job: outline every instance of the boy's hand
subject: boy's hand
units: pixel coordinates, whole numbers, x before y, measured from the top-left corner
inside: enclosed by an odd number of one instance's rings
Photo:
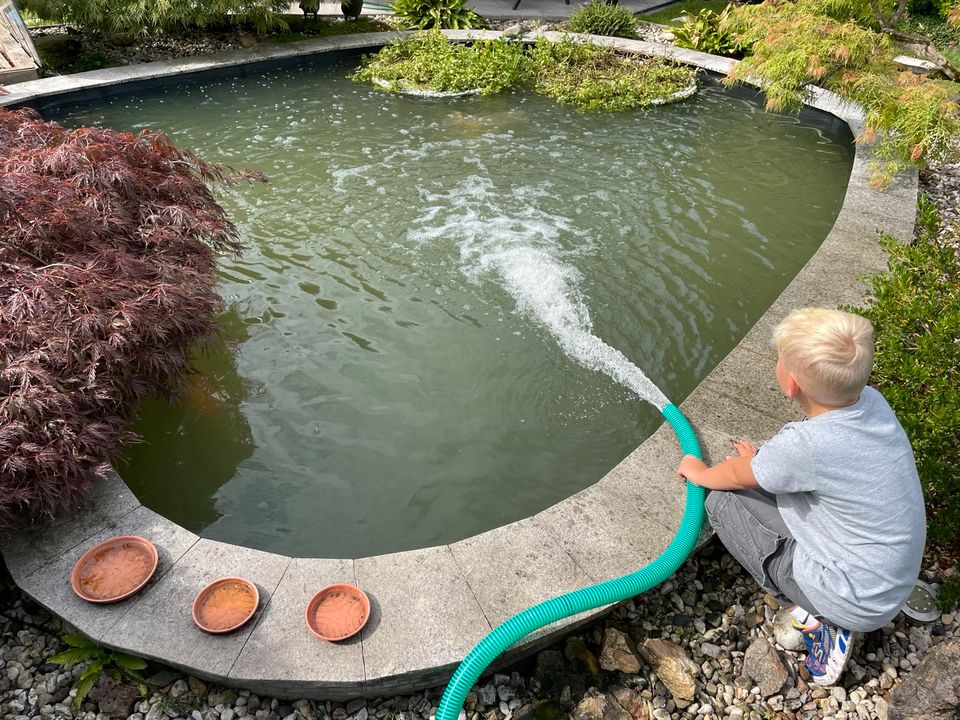
[[[702,460],[690,455],[685,455],[676,471],[679,477],[699,486],[713,490],[738,490],[759,487],[751,467],[751,459],[757,448],[747,441],[741,441],[733,445],[738,450],[739,456],[729,457],[724,461],[709,468]]]
[[[746,440],[741,440],[731,444],[739,455],[735,456],[731,455],[726,456],[727,461],[736,457],[752,457],[757,453],[758,448],[750,442]]]
[[[708,468],[702,460],[691,455],[685,455],[682,460],[676,471],[678,477],[682,480],[688,480],[697,485],[695,478],[702,472]]]

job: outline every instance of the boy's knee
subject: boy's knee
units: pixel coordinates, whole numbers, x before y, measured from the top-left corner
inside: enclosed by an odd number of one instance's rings
[[[724,491],[712,490],[708,492],[705,502],[705,509],[709,519],[713,521],[719,512],[719,507],[722,499],[727,493]]]

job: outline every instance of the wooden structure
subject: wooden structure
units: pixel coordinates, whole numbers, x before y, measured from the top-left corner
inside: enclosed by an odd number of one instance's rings
[[[37,79],[39,68],[41,63],[28,33],[12,0],[0,0],[0,84],[5,85]]]

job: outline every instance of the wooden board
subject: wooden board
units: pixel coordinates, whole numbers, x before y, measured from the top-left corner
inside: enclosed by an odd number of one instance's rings
[[[5,24],[0,23],[0,83],[7,84],[37,79],[38,75],[38,66],[34,59],[22,48],[18,40],[14,37]]]

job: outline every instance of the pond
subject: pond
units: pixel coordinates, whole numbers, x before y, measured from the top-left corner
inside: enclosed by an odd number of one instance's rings
[[[812,111],[797,117],[764,113],[754,92],[725,90],[708,81],[695,98],[675,105],[619,114],[584,114],[522,90],[495,97],[420,100],[384,94],[346,79],[359,58],[342,56],[297,66],[160,88],[47,113],[64,124],[160,129],[207,160],[261,170],[270,184],[236,188],[221,198],[248,248],[241,258],[223,257],[219,265],[225,336],[197,354],[197,373],[178,402],[147,401],[134,428],[143,438],[116,465],[143,503],[202,536],[295,556],[351,558],[451,542],[536,513],[598,480],[658,427],[663,396],[679,403],[739,340],[821,244],[839,212],[854,153],[847,126]],[[594,368],[598,346],[618,356],[638,394]]]

